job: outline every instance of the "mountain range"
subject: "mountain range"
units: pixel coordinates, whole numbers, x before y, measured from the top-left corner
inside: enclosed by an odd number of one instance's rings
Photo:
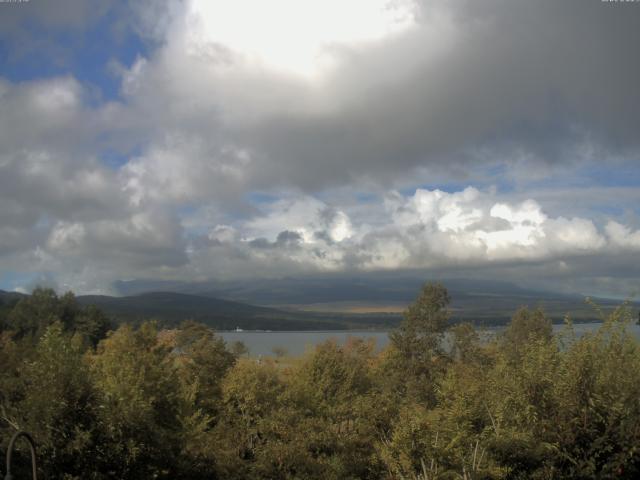
[[[167,325],[175,325],[186,319],[196,320],[221,330],[241,329],[248,330],[324,330],[389,328],[398,324],[401,319],[401,312],[415,299],[424,280],[416,276],[370,277],[334,277],[292,278],[230,282],[209,282],[189,283],[134,280],[127,282],[118,282],[115,286],[119,296],[83,295],[77,297],[79,303],[96,305],[115,319],[137,323],[146,319],[156,319]],[[454,321],[470,321],[478,325],[498,325],[507,323],[515,310],[522,306],[543,307],[554,322],[560,322],[568,314],[575,322],[596,321],[600,319],[597,310],[587,303],[584,296],[530,290],[511,283],[488,280],[448,279],[443,282],[452,296],[452,317]],[[618,300],[599,298],[592,300],[606,313],[622,302]],[[18,298],[22,294],[0,291],[0,302]],[[637,310],[637,303],[631,306]]]

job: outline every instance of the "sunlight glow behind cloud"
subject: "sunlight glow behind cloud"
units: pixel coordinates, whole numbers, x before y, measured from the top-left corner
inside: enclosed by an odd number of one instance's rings
[[[190,40],[195,48],[217,45],[238,54],[243,61],[289,73],[309,77],[316,75],[333,62],[332,48],[379,40],[407,29],[413,24],[413,13],[409,3],[393,2],[386,0],[274,0],[270,1],[258,0],[194,0],[191,4],[188,19],[190,27]]]

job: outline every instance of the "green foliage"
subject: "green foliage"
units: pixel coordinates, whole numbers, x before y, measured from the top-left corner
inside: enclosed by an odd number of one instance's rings
[[[220,384],[225,375],[235,362],[236,356],[227,350],[224,341],[213,333],[211,329],[191,321],[183,323],[176,337],[175,347],[179,353],[178,360],[181,367],[180,380],[194,389],[194,405],[208,415],[216,415],[221,399],[221,391]]]
[[[250,353],[248,348],[244,342],[240,341],[235,341],[230,345],[230,350],[233,355],[238,358],[249,354]]]
[[[441,284],[426,283],[422,288],[420,294],[414,303],[408,307],[404,314],[404,320],[399,329],[391,335],[392,344],[400,351],[403,356],[410,358],[420,358],[425,355],[440,351],[441,345],[440,341],[449,324],[450,313],[448,309],[450,297],[445,287]]]
[[[640,427],[640,345],[627,330],[632,321],[630,311],[624,307],[615,311],[595,334],[587,335],[575,340],[561,360],[558,378],[554,383],[558,406],[555,434],[559,459],[564,470],[569,474],[579,478],[598,477],[638,478],[640,474],[639,444]]]
[[[4,295],[0,295],[0,334],[8,328],[7,321],[8,316],[18,302],[20,298],[16,296]]]
[[[116,478],[151,478],[169,474],[179,446],[180,425],[178,420],[179,384],[177,373],[169,354],[169,348],[156,343],[157,332],[153,324],[144,324],[138,331],[128,326],[122,326],[99,345],[97,353],[91,358],[91,371],[97,393],[98,426],[102,435],[101,442],[104,446],[97,461],[101,471],[111,471]]]
[[[432,404],[435,400],[436,383],[441,375],[445,366],[445,356],[442,348],[444,335],[449,325],[450,313],[448,306],[450,302],[450,297],[444,286],[438,283],[428,283],[423,286],[418,299],[404,312],[404,320],[398,329],[390,334],[392,350],[388,358],[388,375],[398,380],[393,386],[394,390],[398,390],[425,402]]]
[[[352,341],[343,348],[331,341],[320,345],[297,365],[282,370],[277,363],[242,360],[230,371],[223,384],[224,398],[226,409],[217,428],[220,474],[225,478],[299,478],[320,479],[379,478],[382,463],[375,458],[371,440],[376,432],[373,420],[377,418],[368,371],[368,362],[372,354],[372,345],[359,341]]]
[[[95,420],[95,399],[86,364],[81,351],[68,336],[64,335],[62,325],[57,321],[46,329],[32,354],[21,361],[15,357],[12,362],[16,370],[13,381],[3,382],[2,411],[5,421],[14,428],[29,431],[37,440],[43,468],[52,478],[66,474],[77,475],[88,470],[91,466],[87,453],[93,450],[92,426]],[[5,345],[5,351],[17,353],[15,345]]]
[[[451,339],[451,348],[450,355],[459,362],[466,363],[474,363],[482,361],[483,353],[480,344],[480,337],[471,323],[462,323],[450,327]]]
[[[78,307],[71,293],[60,297],[44,289],[6,309],[7,328],[0,336],[0,455],[14,430],[26,429],[36,437],[44,476],[51,479],[284,479],[415,479],[464,479],[639,478],[640,468],[640,343],[627,331],[632,319],[625,305],[609,316],[596,333],[578,337],[569,323],[560,339],[553,336],[550,323],[542,310],[519,309],[505,333],[490,341],[483,340],[470,324],[449,326],[449,295],[441,285],[427,283],[386,350],[377,353],[373,344],[352,338],[343,346],[329,340],[299,359],[286,356],[264,360],[248,357],[242,345],[227,347],[220,337],[202,325],[187,321],[177,330],[159,330],[157,324],[125,325],[106,335],[104,317],[98,310]]]
[[[525,307],[518,310],[512,318],[511,322],[506,329],[501,339],[502,347],[511,360],[517,361],[521,353],[526,350],[530,342],[542,341],[543,342],[551,342],[553,335],[552,323],[541,308],[532,311]]]
[[[39,339],[49,326],[57,322],[61,324],[64,331],[76,334],[83,343],[94,346],[105,336],[111,327],[111,322],[100,310],[93,306],[82,307],[77,302],[73,293],[69,292],[60,297],[52,289],[36,288],[31,295],[25,297],[18,301],[6,317],[4,328],[10,331],[17,339],[24,338]]]
[[[247,359],[238,362],[229,372],[222,384],[224,408],[219,423],[214,431],[215,448],[218,453],[219,468],[223,478],[247,478],[248,473],[260,467],[260,457],[265,441],[267,419],[280,409],[280,396],[284,390],[284,385],[273,365],[269,363],[263,365]]]

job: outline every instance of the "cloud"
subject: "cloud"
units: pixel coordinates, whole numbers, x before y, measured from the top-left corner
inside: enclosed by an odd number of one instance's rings
[[[163,45],[149,58],[136,63],[125,76],[124,83],[131,107],[163,134],[157,141],[163,143],[167,132],[188,137],[207,153],[206,161],[214,167],[209,176],[214,179],[219,152],[227,148],[244,152],[252,161],[238,164],[235,181],[240,187],[261,189],[294,186],[310,192],[341,185],[372,181],[385,184],[422,171],[424,175],[443,172],[461,179],[470,168],[503,164],[529,171],[536,165],[569,165],[637,155],[639,145],[633,127],[638,119],[640,69],[634,59],[640,34],[635,26],[640,14],[637,9],[615,8],[595,2],[515,2],[495,0],[476,5],[466,1],[401,3],[399,9],[408,20],[386,36],[353,41],[330,28],[314,32],[314,20],[291,6],[290,16],[276,14],[277,7],[287,8],[288,2],[277,3],[270,14],[257,16],[268,31],[251,29],[250,17],[239,15],[223,2],[187,2],[183,11],[166,27]],[[280,67],[287,49],[277,45],[301,46],[287,38],[289,29],[316,35],[316,47],[332,58],[331,68],[303,76]],[[228,19],[229,36],[208,24]],[[192,165],[188,149],[174,162]],[[366,7],[356,2],[364,14],[375,11],[375,2]],[[302,57],[311,62],[315,57],[308,53]],[[193,166],[199,169],[199,155]]]
[[[245,227],[248,234],[255,237],[262,237],[273,238],[284,230],[298,233],[305,242],[313,242],[315,238],[322,238],[330,242],[339,242],[347,239],[353,235],[350,219],[344,212],[331,207],[316,198],[308,197],[297,197],[280,200],[268,206],[264,214],[248,221]]]
[[[628,227],[619,223],[614,221],[609,221],[606,226],[606,231],[611,243],[615,247],[636,250],[640,249],[640,230],[633,231]]]
[[[46,274],[81,291],[105,291],[113,280],[137,277],[198,279],[394,269],[471,270],[547,273],[562,278],[572,273],[600,286],[617,276],[605,259],[620,270],[620,278],[640,278],[628,260],[638,249],[637,176],[612,177],[614,171],[637,173],[640,66],[637,61],[640,10],[633,5],[573,1],[449,1],[257,2],[143,1],[124,7],[98,7],[89,1],[66,0],[53,6],[40,2],[0,7],[0,41],[12,48],[22,38],[51,38],[58,30],[86,31],[112,14],[138,34],[148,46],[134,61],[114,69],[121,87],[117,99],[103,102],[77,72],[22,81],[0,80],[0,269]],[[25,24],[41,25],[44,37],[30,34]],[[614,199],[619,199],[626,212],[613,211]]]
[[[190,252],[201,276],[206,277],[206,266],[217,272],[219,261],[224,263],[225,271],[255,275],[279,275],[283,272],[352,271],[365,271],[381,269],[437,269],[458,267],[462,265],[487,266],[512,263],[537,263],[581,257],[606,256],[612,245],[629,245],[627,239],[637,234],[626,230],[614,232],[609,224],[603,233],[591,220],[581,218],[549,217],[532,199],[517,203],[508,203],[493,192],[484,192],[471,187],[453,193],[420,189],[409,197],[390,191],[383,205],[375,204],[368,207],[384,217],[380,223],[373,225],[316,199],[303,196],[275,202],[262,207],[262,212],[254,218],[237,222],[234,226],[220,225],[214,227],[208,235],[209,243],[201,241]],[[237,269],[230,266],[231,262],[237,262]]]
[[[0,222],[0,270],[30,273],[39,279],[43,272],[48,279],[59,279],[58,285],[66,284],[85,291],[105,291],[113,279],[132,274],[138,269],[159,270],[186,263],[181,223],[170,206],[150,203],[140,206],[119,172],[105,166],[97,156],[96,147],[103,125],[103,116],[111,106],[95,108],[86,106],[84,89],[74,77],[65,76],[16,84],[0,81]]]

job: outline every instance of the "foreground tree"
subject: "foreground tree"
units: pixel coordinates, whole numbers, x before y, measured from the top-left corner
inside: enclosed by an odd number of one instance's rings
[[[450,303],[450,296],[445,287],[439,283],[428,283],[423,286],[417,299],[404,313],[404,319],[399,328],[390,334],[392,350],[389,355],[389,375],[398,379],[402,378],[402,383],[394,382],[393,388],[431,404],[435,403],[435,384],[443,372],[447,359],[442,347],[445,332],[449,326],[450,314],[448,307]]]
[[[79,346],[63,333],[62,325],[57,321],[44,331],[33,353],[15,364],[16,375],[11,382],[1,382],[0,409],[9,429],[0,429],[4,441],[16,430],[25,430],[32,434],[38,446],[41,466],[50,478],[61,478],[66,474],[70,478],[87,478],[82,474],[94,467],[91,460],[96,451],[96,408],[94,390],[89,378],[87,365]],[[15,346],[6,346],[15,351]]]
[[[506,329],[500,340],[501,346],[512,361],[518,361],[519,357],[527,350],[529,344],[540,341],[547,344],[553,340],[553,329],[551,320],[547,316],[542,308],[531,310],[526,307],[521,307],[513,316],[510,323]]]
[[[31,295],[25,297],[18,301],[7,316],[4,328],[10,331],[16,339],[26,338],[35,341],[40,338],[47,328],[57,322],[61,324],[63,331],[69,333],[77,335],[79,341],[88,346],[94,347],[101,339],[105,338],[107,333],[112,327],[110,320],[103,312],[94,306],[84,306],[79,305],[73,293],[68,292],[59,297],[53,289],[36,288]]]
[[[186,321],[181,326],[175,338],[175,350],[174,355],[180,368],[180,377],[182,382],[193,388],[195,393],[194,402],[196,407],[202,409],[204,413],[213,416],[217,414],[221,401],[221,383],[228,370],[232,367],[236,360],[236,356],[226,348],[225,342],[210,329],[204,325],[191,321]]]
[[[578,338],[574,335],[569,347],[562,357],[558,377],[554,379],[553,386],[558,407],[556,415],[551,422],[552,439],[557,448],[557,468],[563,472],[563,476],[579,478],[623,478],[632,479],[640,477],[640,386],[640,344],[629,328],[634,319],[629,309],[625,305],[612,313],[598,331]]]
[[[471,325],[459,325],[447,330],[449,297],[442,285],[426,285],[416,303],[407,310],[404,323],[385,350],[378,354],[372,344],[352,339],[344,345],[328,341],[302,357],[272,359],[236,358],[217,335],[204,326],[187,321],[180,329],[159,331],[153,322],[135,328],[126,325],[109,334],[95,349],[78,334],[79,315],[70,296],[63,301],[48,293],[40,294],[42,303],[22,304],[13,318],[24,318],[29,309],[40,318],[31,334],[18,335],[15,330],[0,333],[0,456],[15,429],[30,430],[38,443],[43,470],[50,479],[247,479],[465,479],[638,478],[640,471],[640,345],[629,329],[630,311],[620,308],[594,333],[578,337],[569,324],[559,339],[553,336],[550,323],[542,310],[519,309],[505,333],[492,341],[479,336]],[[46,301],[57,313],[47,317]]]
[[[99,345],[96,354],[91,357],[91,371],[96,390],[96,408],[99,413],[97,422],[102,435],[100,441],[102,445],[96,464],[98,470],[108,473],[115,478],[127,479],[146,478],[165,478],[173,474],[180,463],[178,455],[181,449],[180,400],[179,380],[170,353],[170,348],[157,342],[157,327],[151,323],[146,323],[136,330],[127,325],[121,327]]]

